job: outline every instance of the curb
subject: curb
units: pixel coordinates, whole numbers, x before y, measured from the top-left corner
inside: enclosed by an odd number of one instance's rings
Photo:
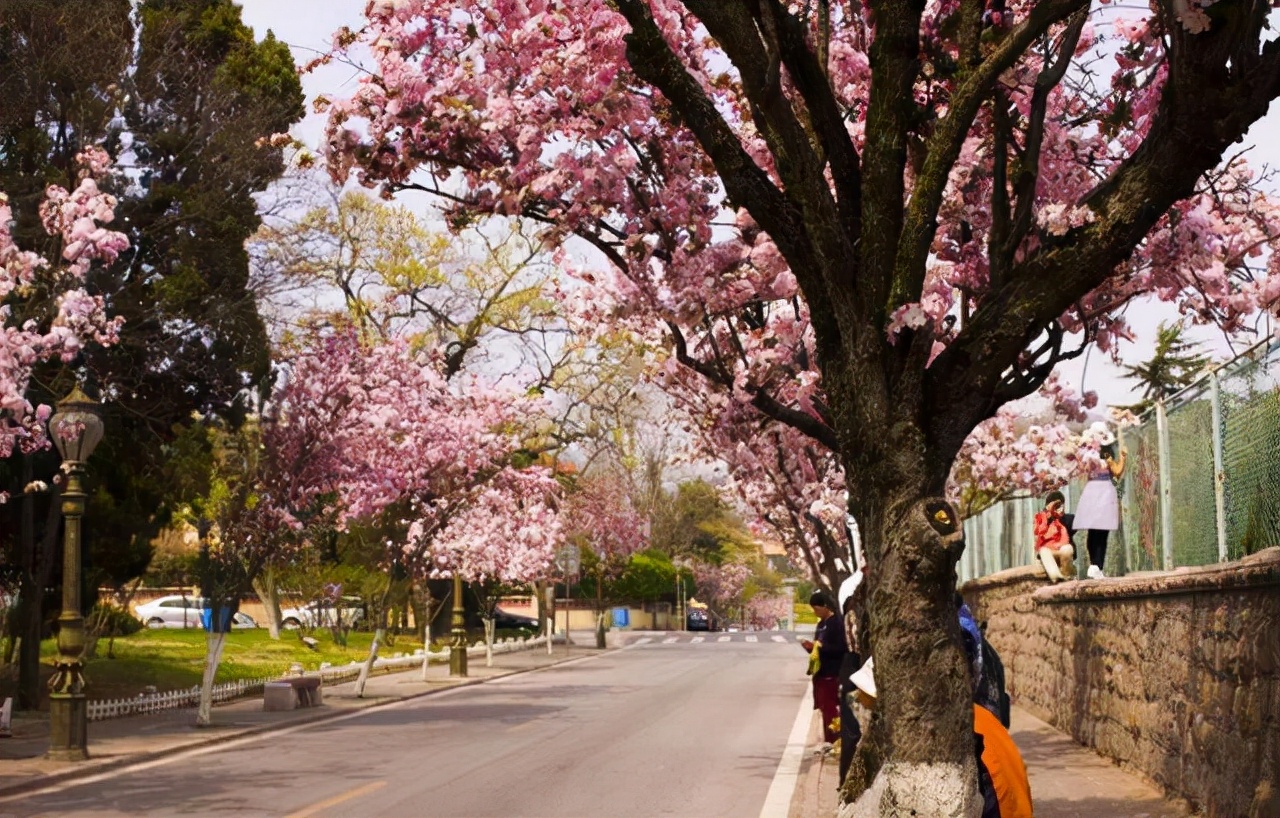
[[[303,725],[318,723],[446,692],[458,688],[480,685],[500,679],[544,670],[566,663],[585,660],[604,655],[620,648],[608,648],[585,656],[565,657],[537,667],[517,669],[482,679],[468,679],[434,689],[378,700],[369,700],[368,704],[313,713],[306,713],[271,724],[254,726],[231,732],[222,733],[163,749],[133,753],[95,763],[91,759],[88,766],[82,766],[38,776],[18,783],[0,787],[0,801],[67,782],[115,771],[156,760],[168,756],[200,748],[212,747],[249,737],[264,735]]]

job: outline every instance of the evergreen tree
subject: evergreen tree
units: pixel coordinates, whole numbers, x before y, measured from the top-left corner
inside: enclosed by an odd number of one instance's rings
[[[248,262],[243,243],[260,225],[255,196],[283,171],[281,152],[268,138],[301,118],[303,97],[290,52],[269,34],[258,42],[231,0],[81,0],[0,0],[0,188],[9,192],[15,220],[13,234],[23,246],[40,251],[45,240],[36,209],[45,186],[73,182],[72,158],[83,146],[101,144],[128,169],[116,176],[113,192],[120,198],[113,227],[126,233],[132,245],[116,264],[91,272],[88,289],[105,297],[110,314],[126,318],[119,344],[39,369],[32,381],[31,403],[53,403],[79,376],[100,391],[108,432],[90,467],[93,490],[84,535],[86,566],[100,566],[117,583],[146,569],[153,539],[170,519],[173,487],[164,477],[166,448],[196,412],[238,426],[251,391],[265,381],[269,368],[267,336],[248,285]],[[57,585],[59,530],[56,498],[21,493],[32,480],[51,484],[58,460],[47,452],[0,462],[0,487],[19,499],[0,508],[0,566],[29,590]],[[24,633],[18,704],[35,707],[38,691],[38,641],[47,600],[35,599],[10,626],[10,634]],[[17,317],[47,308],[49,292],[14,291],[3,303]]]
[[[1183,325],[1161,323],[1157,331],[1157,343],[1151,358],[1138,364],[1124,366],[1125,375],[1143,388],[1142,401],[1128,408],[1138,413],[1148,410],[1156,400],[1166,398],[1191,384],[1211,361],[1211,357],[1201,351],[1200,343],[1185,340]]]

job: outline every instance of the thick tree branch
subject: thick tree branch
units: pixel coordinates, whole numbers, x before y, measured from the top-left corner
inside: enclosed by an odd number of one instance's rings
[[[862,230],[860,234],[861,269],[865,271],[859,287],[867,304],[878,305],[886,303],[904,218],[904,177],[907,155],[907,138],[915,109],[913,85],[919,73],[919,42],[920,22],[925,4],[922,0],[871,0],[870,5],[876,24],[876,34],[869,50],[872,82],[865,129],[866,141],[863,152]]]
[[[765,416],[805,434],[833,451],[838,451],[838,441],[832,428],[813,416],[783,404],[760,387],[748,385],[747,389],[752,399],[751,404]],[[721,387],[733,389],[732,377],[722,366],[699,360],[690,354],[683,334],[675,324],[668,322],[668,328],[671,333],[677,361],[682,365]]]
[[[860,222],[861,188],[861,174],[860,159],[849,135],[843,112],[831,88],[824,55],[816,55],[809,49],[806,29],[800,20],[789,14],[777,0],[768,0],[778,24],[780,53],[792,81],[807,107],[812,128],[819,141],[819,147],[830,166],[841,221],[850,236],[857,236]]]
[[[810,132],[801,121],[782,87],[781,71],[774,69],[783,52],[782,33],[788,22],[797,23],[773,0],[757,0],[753,3],[725,3],[718,0],[684,0],[687,7],[694,12],[725,51],[741,76],[743,91],[751,107],[753,120],[769,147],[787,199],[803,217],[815,263],[811,269],[799,269],[798,261],[785,254],[810,300],[818,306],[814,321],[831,322],[829,300],[851,293],[846,280],[830,280],[832,271],[845,269],[853,251],[840,209],[826,180],[826,140]],[[853,148],[832,100],[828,107],[837,117],[838,138],[845,142],[848,150],[839,154],[846,165]],[[810,68],[829,99],[831,93],[820,70],[814,63]],[[806,41],[798,45],[813,63]],[[789,73],[796,73],[788,64]]]
[[[812,249],[800,214],[743,148],[737,136],[665,41],[644,0],[615,0],[617,7],[633,28],[626,37],[628,61],[638,76],[658,89],[672,102],[674,112],[691,131],[712,160],[732,201],[748,209],[754,219],[772,238],[786,258],[794,260],[812,259]]]
[[[1061,82],[1070,64],[1087,18],[1087,8],[1075,13],[1057,45],[1054,61],[1046,65],[1036,79],[1029,113],[1024,153],[1016,184],[1017,205],[1013,216],[1010,233],[1004,238],[1003,244],[997,245],[993,240],[990,252],[992,269],[1007,270],[1012,266],[1016,250],[1032,227],[1035,198],[1040,160],[1045,130],[1044,126],[1050,94]]]
[[[1055,23],[1088,8],[1090,0],[1049,0],[1035,6],[1028,17],[1007,33],[996,48],[976,67],[961,72],[957,87],[951,96],[947,115],[938,123],[928,140],[925,161],[913,187],[894,263],[893,284],[887,309],[891,311],[902,304],[918,300],[923,284],[929,250],[937,228],[937,215],[949,177],[982,103],[991,96],[991,90],[999,76],[1023,57],[1029,47]],[[1077,23],[1082,26],[1085,18],[1081,15]]]

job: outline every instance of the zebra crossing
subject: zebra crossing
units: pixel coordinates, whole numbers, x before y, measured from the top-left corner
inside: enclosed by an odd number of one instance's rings
[[[760,642],[789,643],[796,641],[797,636],[778,633],[736,633],[704,634],[679,633],[662,636],[644,636],[628,642],[629,645],[638,646],[652,644],[658,645],[687,644],[762,643]]]

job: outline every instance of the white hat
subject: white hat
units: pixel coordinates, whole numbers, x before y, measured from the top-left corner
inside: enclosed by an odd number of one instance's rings
[[[863,571],[857,570],[843,582],[838,590],[838,611],[843,612],[846,601],[851,597],[863,578]]]
[[[877,697],[877,691],[874,678],[873,657],[868,657],[866,661],[850,678],[852,682],[857,688],[873,698]]]
[[[1095,435],[1100,446],[1108,446],[1113,444],[1117,441],[1114,433],[1102,422],[1095,422],[1090,426],[1089,431]]]

